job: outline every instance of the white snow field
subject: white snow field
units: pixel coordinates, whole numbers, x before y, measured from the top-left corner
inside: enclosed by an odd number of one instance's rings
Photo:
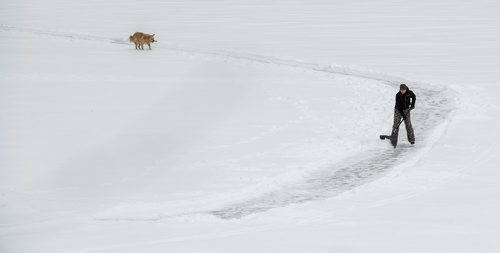
[[[327,1],[323,0],[259,1],[130,1],[1,0],[0,13],[0,252],[345,252],[500,252],[500,83],[500,1]],[[406,83],[418,96],[412,117],[417,143],[412,146],[406,140],[403,126],[396,150],[377,135],[390,133],[395,95],[400,83]],[[157,34],[152,50],[137,51],[127,37],[137,31]]]

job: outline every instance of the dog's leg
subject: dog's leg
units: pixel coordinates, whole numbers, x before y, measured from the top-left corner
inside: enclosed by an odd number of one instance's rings
[[[149,50],[151,50],[151,45],[152,44],[148,43]]]

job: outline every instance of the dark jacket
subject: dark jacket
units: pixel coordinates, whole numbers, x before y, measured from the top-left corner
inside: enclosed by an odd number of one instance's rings
[[[416,98],[415,94],[409,89],[408,88],[404,95],[400,92],[397,93],[395,99],[395,109],[397,109],[404,118],[404,116],[403,110],[410,108],[414,108],[415,104]]]

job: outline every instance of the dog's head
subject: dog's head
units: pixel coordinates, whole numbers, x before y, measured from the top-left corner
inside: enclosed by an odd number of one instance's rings
[[[155,34],[152,34],[150,38],[151,43],[156,42],[157,42],[154,38]]]

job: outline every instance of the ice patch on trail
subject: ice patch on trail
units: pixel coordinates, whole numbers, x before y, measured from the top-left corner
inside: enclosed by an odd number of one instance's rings
[[[452,111],[450,110],[448,116],[442,122],[435,126],[433,131],[429,131],[425,141],[426,145],[415,147],[405,144],[393,150],[379,150],[371,152],[369,156],[352,157],[343,162],[338,164],[333,168],[315,173],[300,183],[288,186],[279,191],[271,192],[257,198],[222,208],[218,210],[211,211],[212,214],[225,219],[232,218],[239,218],[254,213],[266,211],[276,207],[323,199],[336,196],[343,192],[347,191],[376,179],[388,173],[393,167],[402,168],[414,165],[418,162],[425,153],[432,149],[433,146],[445,132],[452,116]]]
[[[418,124],[414,126],[418,143],[427,143],[422,146],[405,144],[399,145],[397,149],[372,150],[364,154],[353,157],[330,168],[325,169],[312,174],[301,182],[286,186],[279,190],[263,194],[252,199],[238,202],[209,212],[212,214],[223,219],[241,218],[248,215],[269,210],[273,208],[334,197],[341,193],[375,180],[386,174],[390,169],[409,160],[415,163],[425,152],[430,149],[437,138],[443,134],[454,107],[453,102],[446,97],[450,94],[448,89],[434,90],[427,90],[423,87],[418,86],[417,91],[420,95],[419,104],[420,111],[415,111],[413,118]]]

